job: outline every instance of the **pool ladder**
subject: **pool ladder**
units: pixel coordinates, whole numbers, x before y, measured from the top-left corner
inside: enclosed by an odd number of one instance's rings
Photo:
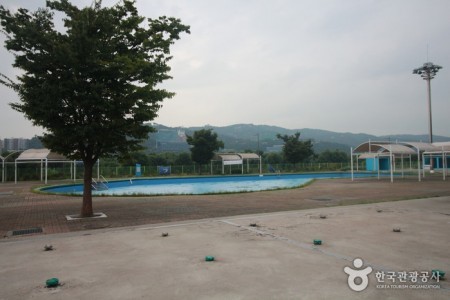
[[[96,181],[93,177],[92,180],[92,188],[96,190],[107,190],[110,188],[107,185],[108,181],[101,175],[100,174],[101,179],[98,181]]]

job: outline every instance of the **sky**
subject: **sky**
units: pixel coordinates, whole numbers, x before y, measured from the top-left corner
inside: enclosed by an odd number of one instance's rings
[[[432,100],[433,134],[450,137],[450,20],[448,16],[450,1],[443,0],[216,0],[136,0],[139,14],[152,19],[162,15],[180,18],[184,24],[191,26],[191,34],[183,34],[171,50],[173,58],[170,62],[172,79],[161,85],[176,94],[175,98],[165,100],[154,122],[172,127],[213,125],[224,126],[240,123],[279,126],[291,129],[313,128],[341,132],[364,133],[379,135],[404,134],[428,134],[428,111],[426,82],[418,75],[412,74],[412,70],[430,61],[443,67],[431,82]],[[20,101],[14,92],[0,84],[0,138],[17,137],[29,138],[42,133],[43,129],[35,126],[20,113],[13,110],[8,103]],[[20,73],[12,68],[13,56],[4,49],[4,36],[0,36],[0,73],[13,77]],[[45,0],[3,0],[2,5],[11,10],[23,7],[33,10],[45,6]],[[92,0],[71,0],[75,5],[82,7],[91,5]],[[103,0],[103,6],[110,6],[118,2]]]

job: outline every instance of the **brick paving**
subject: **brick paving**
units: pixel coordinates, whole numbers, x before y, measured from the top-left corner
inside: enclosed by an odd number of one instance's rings
[[[11,238],[11,231],[41,227],[43,234],[57,233],[104,228],[129,226],[198,219],[259,213],[305,209],[332,206],[346,205],[442,196],[450,196],[450,180],[443,181],[442,176],[436,175],[426,178],[421,182],[417,182],[417,178],[397,179],[392,183],[387,179],[358,179],[353,182],[348,179],[335,179],[317,180],[303,188],[273,191],[216,195],[151,196],[141,197],[93,197],[94,212],[104,212],[107,218],[66,221],[65,216],[79,213],[81,206],[81,197],[42,194],[34,193],[32,189],[43,184],[38,182],[0,183],[0,237]],[[22,235],[18,237],[30,236]]]

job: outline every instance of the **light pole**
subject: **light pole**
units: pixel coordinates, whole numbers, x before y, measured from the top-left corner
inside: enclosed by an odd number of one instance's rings
[[[441,66],[437,65],[435,65],[431,62],[426,62],[428,63],[424,63],[422,67],[413,70],[413,74],[417,74],[421,76],[423,79],[427,81],[427,88],[428,104],[429,126],[429,143],[431,144],[433,143],[432,124],[432,120],[431,97],[431,79],[433,79],[438,71],[442,68]],[[430,173],[433,173],[433,158],[431,155],[430,162]]]
[[[432,121],[431,100],[431,79],[433,79],[438,71],[443,67],[436,65],[430,62],[426,62],[428,63],[424,63],[422,67],[413,70],[413,74],[417,74],[421,76],[423,79],[427,81],[428,106],[429,124],[429,140],[430,144],[433,143],[432,126]]]

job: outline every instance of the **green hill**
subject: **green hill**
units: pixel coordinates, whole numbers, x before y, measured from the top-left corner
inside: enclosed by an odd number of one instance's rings
[[[283,144],[280,140],[276,138],[277,134],[283,134],[291,135],[299,131],[301,134],[300,139],[313,139],[315,152],[319,153],[326,150],[333,150],[350,151],[350,147],[355,147],[364,142],[371,140],[411,141],[428,141],[428,135],[404,135],[400,134],[388,136],[378,136],[361,133],[342,133],[324,130],[306,128],[302,129],[288,129],[275,126],[247,124],[237,124],[226,126],[210,126],[210,125],[199,127],[169,127],[159,124],[151,124],[157,131],[150,134],[149,139],[144,143],[149,152],[184,152],[189,151],[189,146],[186,142],[186,135],[192,135],[193,132],[204,128],[210,128],[216,132],[225,145],[224,151],[232,151],[241,152],[247,150],[256,151],[259,149],[265,152],[269,151],[271,147]],[[449,141],[450,137],[434,136],[434,141]]]

